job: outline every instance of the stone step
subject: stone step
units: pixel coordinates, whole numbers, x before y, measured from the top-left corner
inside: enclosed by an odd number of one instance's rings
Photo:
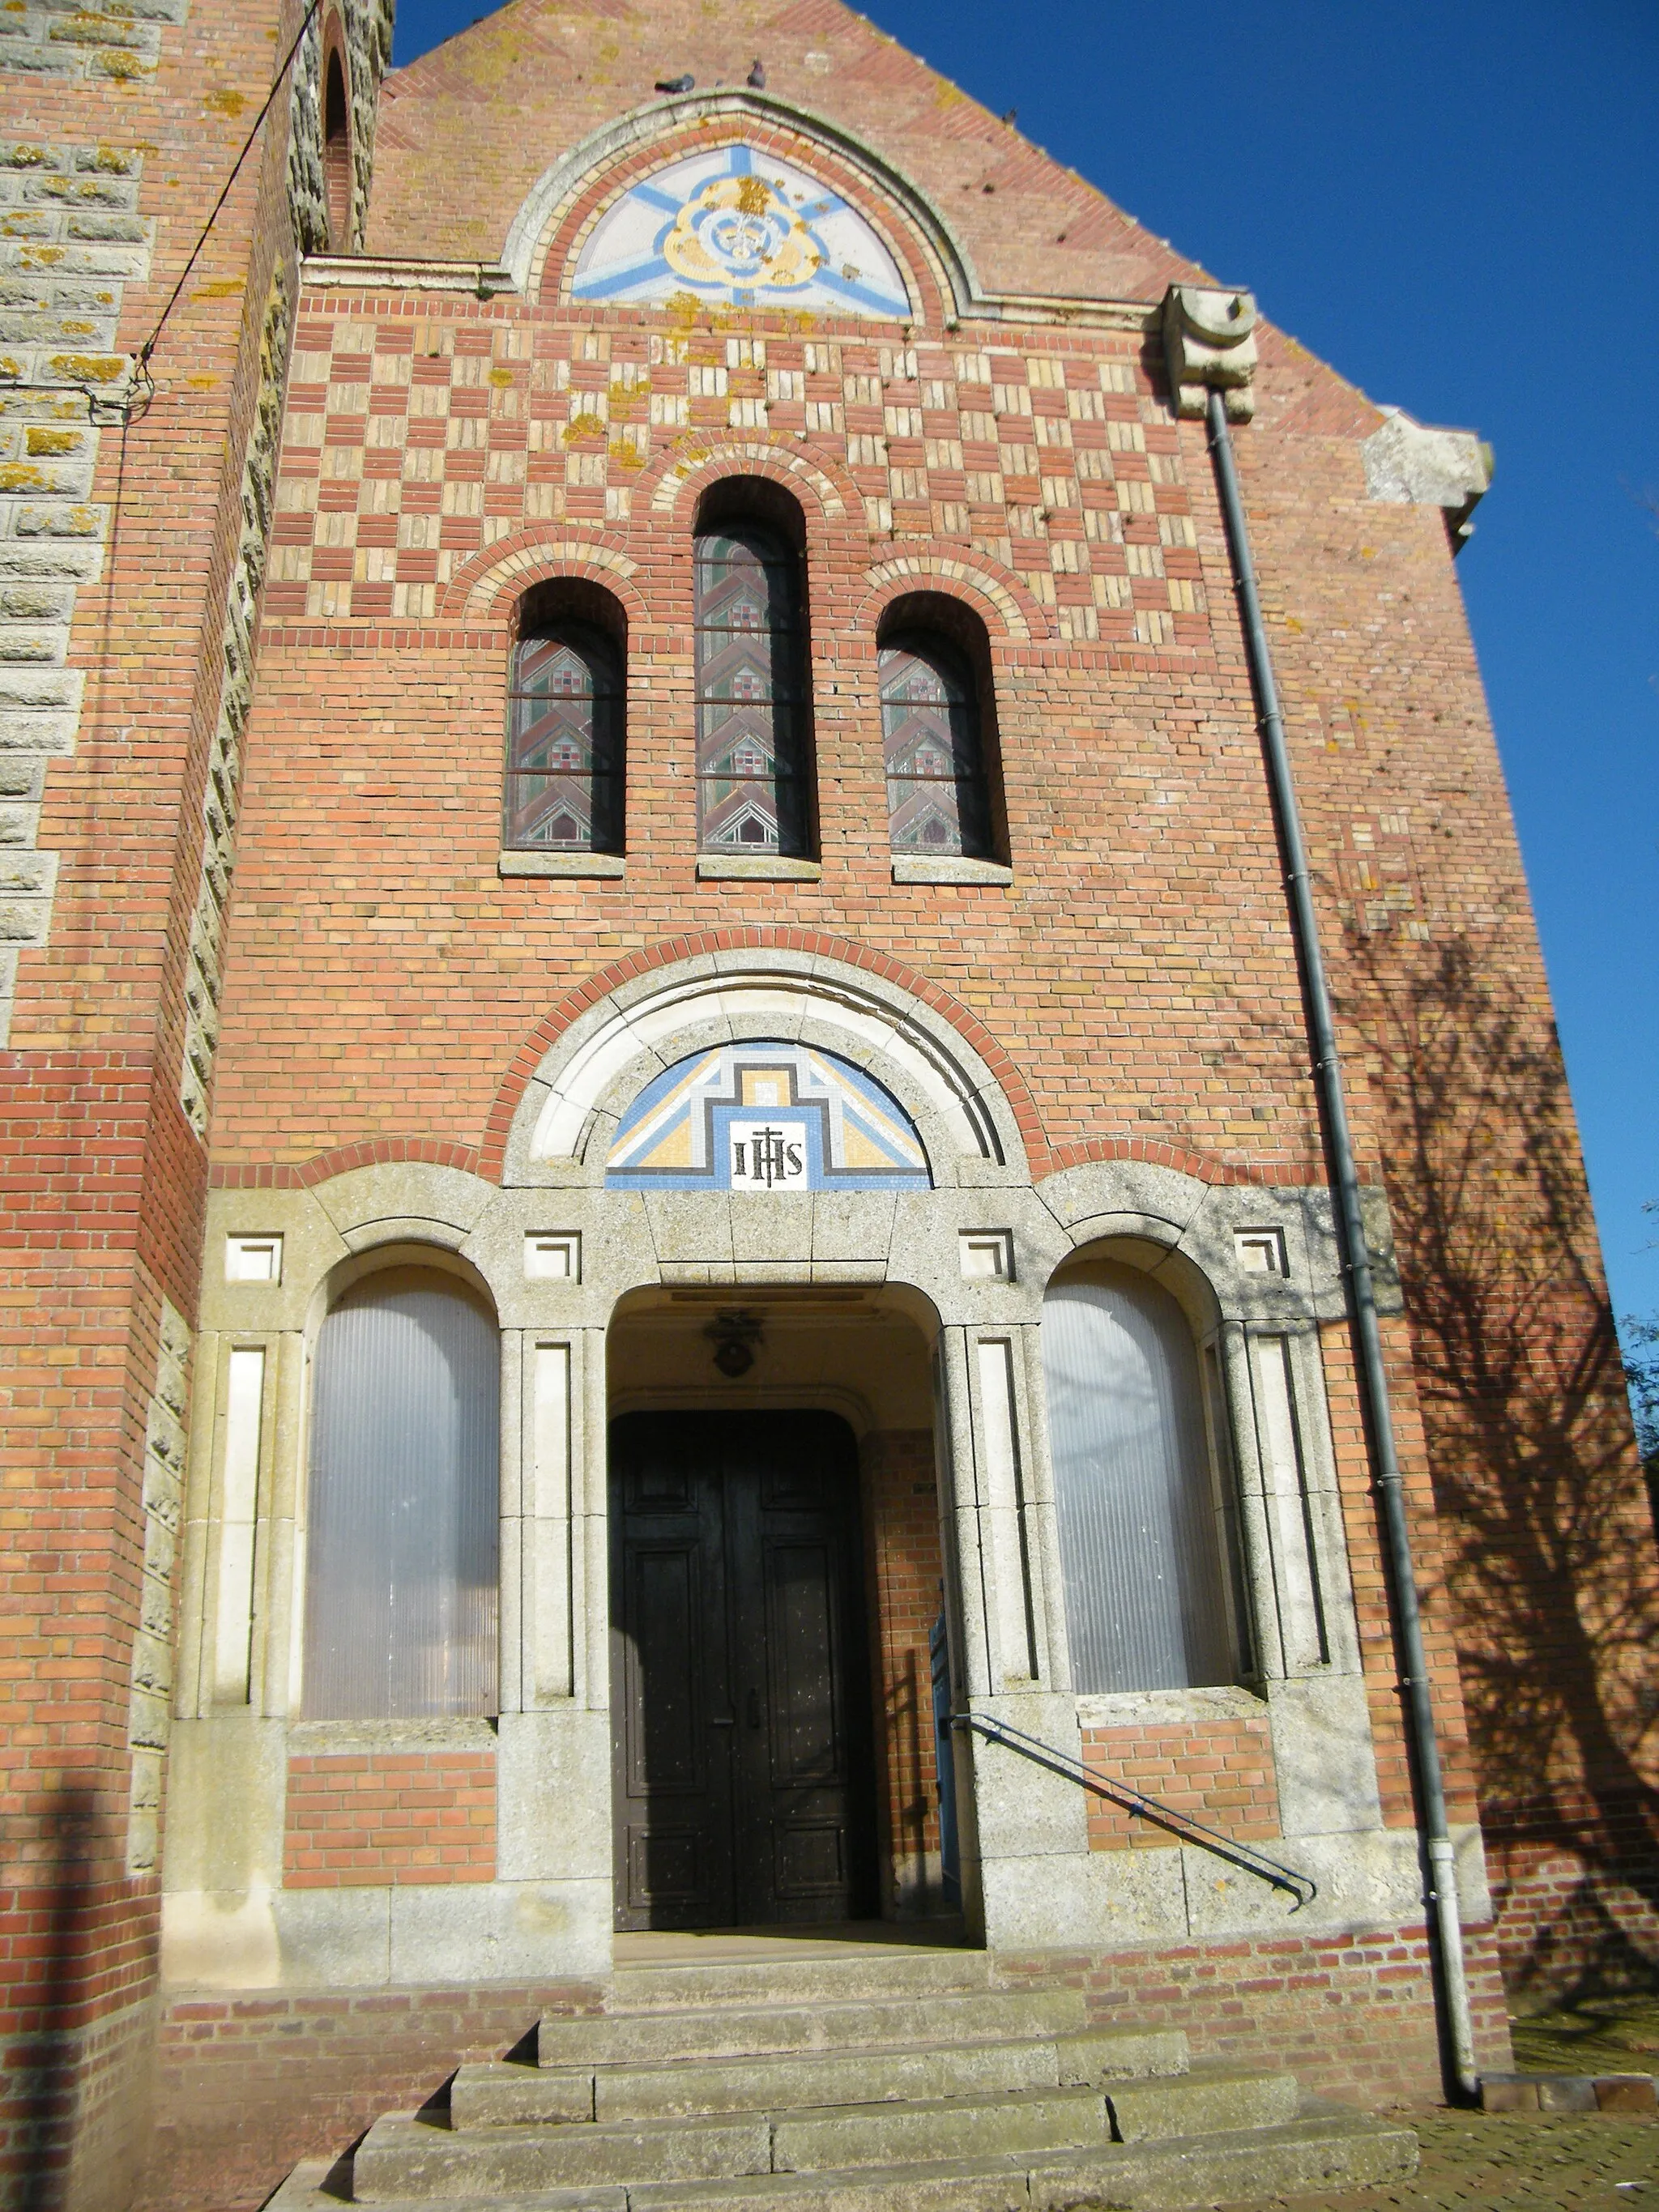
[[[833,1951],[772,1958],[618,1966],[612,1978],[611,2009],[634,2010],[874,1999],[939,1991],[987,1990],[989,1981],[989,1959],[982,1950],[951,1946],[902,1946],[847,1945]]]
[[[378,2120],[356,2154],[356,2194],[366,2203],[398,2196],[426,2200],[598,2185],[726,2179],[752,2174],[923,2161],[947,2157],[988,2158],[1095,2146],[1111,2139],[1110,2117],[1099,2091],[1078,2089],[672,2120],[490,2127],[459,2132],[410,2114]]]
[[[509,2200],[495,2192],[447,2197],[448,2212],[1076,2212],[1079,2207],[1110,2205],[1131,2212],[1179,2212],[1224,2200],[1352,2190],[1394,2183],[1416,2170],[1418,2143],[1408,2128],[1343,2108],[1307,2104],[1297,2119],[1273,2128],[1131,2144],[1115,2143],[1054,2155],[950,2160],[795,2173],[771,2172],[722,2179],[514,2191]],[[267,2212],[338,2212],[337,2169],[317,2160],[297,2168],[268,2205]],[[366,2198],[359,2190],[355,2201],[374,2201],[382,2212],[410,2212],[433,2197]]]
[[[1322,2108],[1310,2102],[1295,2120],[1271,2128],[1113,2146],[1107,2153],[1029,2163],[1025,2212],[1073,2212],[1082,2205],[1124,2206],[1131,2212],[1183,2212],[1185,2208],[1258,2197],[1297,2197],[1319,2191],[1334,2193],[1389,2184],[1415,2173],[1419,2157],[1418,2138],[1407,2126],[1340,2107]],[[669,2212],[663,2193],[629,2191],[629,2212]],[[716,2200],[681,2195],[682,2212],[715,2212]],[[813,2207],[813,2212],[853,2212],[850,2206]]]
[[[1246,2069],[1206,2062],[1173,2079],[1119,2081],[1105,2091],[1115,2137],[1129,2144],[1243,2130],[1255,2130],[1288,2124],[1297,2117],[1300,2100],[1295,2076],[1288,2073]]]
[[[1002,2041],[1081,2029],[1086,2021],[1085,1998],[1079,1990],[953,1992],[842,2002],[715,2005],[682,2011],[651,2009],[543,2018],[538,2029],[538,2059],[543,2068],[653,2063],[750,2055],[973,2041]]]
[[[1186,2037],[1177,2031],[1105,2029],[1010,2040],[947,2042],[800,2054],[768,2054],[633,2066],[552,2068],[504,2063],[463,2065],[451,2086],[451,2125],[457,2131],[500,2125],[650,2118],[958,2097],[991,2092],[1057,2088],[1184,2073],[1188,2063]]]
[[[354,2200],[369,2203],[500,2197],[516,2200],[527,2193],[618,2185],[729,2178],[772,2171],[771,2124],[764,2115],[660,2124],[598,2124],[489,2128],[460,2134],[410,2113],[377,2120],[355,2153],[353,2174]]]
[[[1112,2139],[1105,2099],[1093,2088],[911,2101],[888,2106],[859,2105],[775,2115],[772,2120],[772,2166],[775,2172],[809,2172],[963,2158],[1027,2157],[1042,2151],[1097,2146]]]

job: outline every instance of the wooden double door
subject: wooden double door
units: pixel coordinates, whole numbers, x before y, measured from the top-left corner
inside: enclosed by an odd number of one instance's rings
[[[611,1425],[610,1478],[616,1927],[626,1929],[831,1921],[875,1912],[873,1781],[854,1439],[845,1422],[824,1413],[629,1413]]]

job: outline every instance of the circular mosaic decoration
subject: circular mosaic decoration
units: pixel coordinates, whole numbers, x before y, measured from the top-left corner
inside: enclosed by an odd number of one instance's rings
[[[793,289],[811,283],[826,258],[801,216],[763,178],[750,176],[712,179],[680,211],[663,245],[663,258],[690,283],[705,285],[729,284],[738,289]]]
[[[907,289],[895,261],[866,221],[842,198],[805,173],[756,148],[730,145],[670,164],[632,185],[599,221],[581,250],[571,283],[572,298],[583,301],[659,304],[684,291],[738,305],[781,304],[835,314],[905,319],[912,313]]]

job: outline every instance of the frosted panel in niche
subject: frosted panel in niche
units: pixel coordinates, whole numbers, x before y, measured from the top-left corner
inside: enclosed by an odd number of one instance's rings
[[[219,1573],[214,1650],[213,1693],[216,1702],[246,1704],[249,1696],[260,1448],[266,1353],[263,1348],[234,1348],[229,1354],[219,1522]]]
[[[283,1238],[281,1235],[232,1235],[226,1237],[225,1273],[227,1282],[279,1284],[282,1277]]]
[[[308,1717],[359,1719],[492,1714],[497,1708],[498,1340],[495,1322],[480,1304],[453,1282],[423,1270],[396,1270],[355,1286],[326,1318],[319,1344],[313,1438],[307,1561],[304,1711]]]
[[[1195,1348],[1184,1316],[1169,1294],[1127,1269],[1111,1269],[1095,1279],[1056,1285],[1045,1299],[1042,1345],[1069,1638],[1076,1689],[1097,1692],[1218,1684],[1233,1679],[1218,1501],[1208,1463]]]
[[[1316,1576],[1300,1437],[1297,1422],[1289,1342],[1283,1335],[1255,1337],[1250,1343],[1251,1369],[1266,1496],[1272,1521],[1275,1580],[1285,1663],[1291,1668],[1324,1663],[1329,1657]]]

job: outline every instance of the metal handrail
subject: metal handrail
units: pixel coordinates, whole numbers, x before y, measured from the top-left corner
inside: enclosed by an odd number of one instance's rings
[[[1294,1897],[1292,1913],[1313,1900],[1319,1892],[1312,1879],[1284,1866],[1249,1846],[1208,1828],[1182,1813],[1103,1777],[1057,1747],[993,1717],[971,1711],[951,1714],[951,1725],[975,1731],[990,1741],[999,1742],[1101,1796],[1237,1866]]]

